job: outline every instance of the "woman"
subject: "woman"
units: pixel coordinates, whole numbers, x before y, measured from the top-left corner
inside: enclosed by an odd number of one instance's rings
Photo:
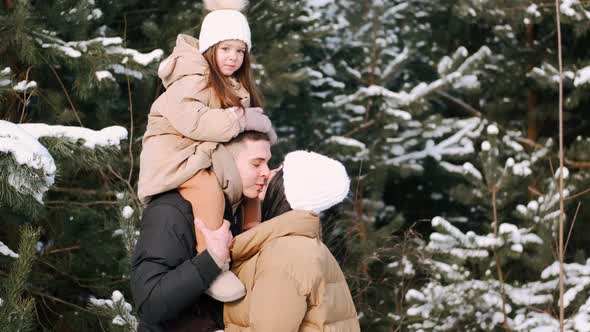
[[[268,184],[262,208],[263,223],[236,237],[232,249],[233,271],[245,285],[247,293],[242,300],[224,304],[225,331],[360,331],[356,312],[346,280],[336,260],[320,239],[320,226],[318,213],[342,201],[347,195],[349,188],[349,179],[343,166],[339,162],[313,152],[297,151],[286,155],[283,167]]]

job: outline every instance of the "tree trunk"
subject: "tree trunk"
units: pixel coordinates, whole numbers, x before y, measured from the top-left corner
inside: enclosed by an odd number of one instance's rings
[[[537,114],[537,95],[533,88],[529,86],[527,90],[527,105],[528,109],[527,114],[527,138],[532,142],[536,142],[538,137]],[[527,47],[532,48],[534,45],[534,33],[535,33],[533,24],[526,25],[526,29]],[[537,188],[537,183],[536,178],[532,177],[529,183],[529,188]],[[529,199],[533,199],[533,195],[529,190]],[[528,69],[529,70],[535,66],[531,64]]]
[[[527,138],[535,143],[538,136],[537,119],[537,96],[535,92],[530,86],[527,93],[528,94],[527,131]],[[526,26],[527,46],[529,47],[533,47],[534,41],[534,28],[533,24],[529,24]]]
[[[4,5],[5,9],[13,9],[14,7],[14,1],[12,0],[4,0]]]

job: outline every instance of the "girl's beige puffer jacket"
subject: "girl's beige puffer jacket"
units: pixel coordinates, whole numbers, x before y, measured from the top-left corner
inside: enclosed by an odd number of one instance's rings
[[[244,130],[243,117],[239,118],[233,108],[222,109],[218,100],[207,86],[208,82],[209,68],[207,61],[198,50],[198,40],[190,36],[181,34],[177,38],[176,45],[171,55],[161,63],[158,74],[167,90],[152,104],[148,119],[147,128],[143,138],[143,148],[140,158],[140,170],[138,184],[138,195],[143,203],[148,203],[151,196],[177,188],[200,170],[211,167],[215,163],[219,142],[227,142]],[[230,79],[235,94],[239,97],[244,108],[250,107],[250,95],[236,80]],[[239,188],[233,188],[232,192],[241,194],[241,183],[239,178],[225,179],[225,183],[220,183],[226,193],[235,181],[239,182]],[[223,160],[231,160],[224,156]]]

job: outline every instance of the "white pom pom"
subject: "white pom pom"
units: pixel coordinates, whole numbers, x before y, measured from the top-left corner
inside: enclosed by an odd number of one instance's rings
[[[221,10],[225,9],[226,10],[235,10],[240,11],[244,9],[248,4],[248,0],[204,0],[204,4],[205,8],[209,11]]]

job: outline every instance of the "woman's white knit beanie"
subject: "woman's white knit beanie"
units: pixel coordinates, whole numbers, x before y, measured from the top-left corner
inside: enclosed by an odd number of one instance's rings
[[[292,209],[296,209],[312,211],[318,213],[327,209],[343,201],[349,191],[350,181],[343,164],[338,161],[314,152],[302,151],[295,151],[286,155],[283,165],[283,179],[286,198]]]
[[[210,11],[205,17],[202,23],[199,38],[199,51],[203,53],[212,46],[222,41],[229,40],[239,40],[245,42],[250,52],[251,46],[251,34],[247,19],[240,11],[247,7],[248,1],[242,0],[204,0],[205,8]]]

